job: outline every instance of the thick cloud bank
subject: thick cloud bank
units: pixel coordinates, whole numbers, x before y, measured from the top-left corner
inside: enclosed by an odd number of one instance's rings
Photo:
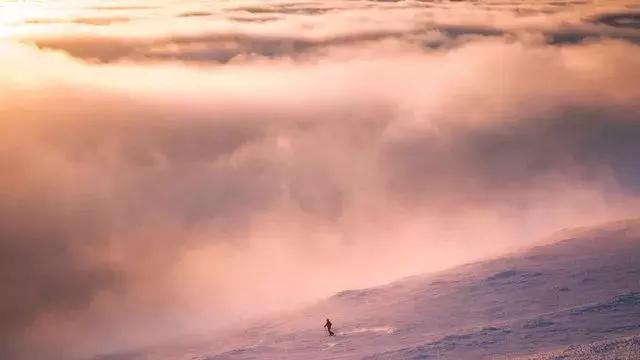
[[[48,4],[12,3],[0,10],[0,277],[4,295],[0,300],[0,358],[15,359],[84,357],[152,343],[190,332],[215,328],[246,317],[300,304],[345,288],[372,285],[417,272],[433,270],[519,247],[556,229],[637,215],[640,206],[640,48],[639,9],[630,2],[449,2],[443,1],[203,2],[139,2],[98,1]]]

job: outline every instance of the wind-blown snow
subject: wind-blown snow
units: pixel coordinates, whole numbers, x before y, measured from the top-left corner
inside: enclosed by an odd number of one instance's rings
[[[552,241],[541,242],[534,247],[496,259],[460,266],[440,273],[409,277],[381,287],[343,291],[330,298],[301,310],[276,316],[244,326],[174,345],[122,355],[116,359],[197,359],[205,360],[244,359],[474,359],[482,358],[591,359],[638,358],[640,350],[640,324],[640,220],[619,222],[596,228],[562,232]],[[325,317],[332,318],[337,336],[328,338],[322,326]]]

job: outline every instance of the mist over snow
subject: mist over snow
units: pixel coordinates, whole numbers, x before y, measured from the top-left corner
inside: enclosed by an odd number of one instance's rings
[[[514,1],[342,0],[312,1],[26,0],[0,3],[0,359],[70,359],[138,349],[190,334],[217,330],[277,312],[308,309],[309,304],[359,296],[347,289],[371,289],[406,276],[448,269],[526,247],[558,230],[638,217],[640,205],[640,8],[636,1]],[[445,316],[442,327],[413,331],[404,344],[387,342],[375,358],[407,358],[445,349],[439,356],[473,356],[479,353],[447,353],[448,345],[432,343],[451,335],[454,342],[513,336],[482,329],[487,320],[463,324]],[[586,292],[583,298],[571,297],[571,309],[532,308],[531,315],[552,311],[565,322],[587,303],[637,302],[637,283],[629,286],[635,260],[630,260],[606,293]],[[391,320],[347,330],[373,347],[376,337],[397,334],[400,325]],[[596,331],[547,344],[559,346],[613,339]],[[493,275],[529,284],[530,270],[505,268]],[[599,247],[580,249],[585,268],[595,268]],[[218,350],[247,342],[247,338],[210,338]],[[527,327],[542,328],[548,319],[530,318]],[[319,328],[330,313],[314,313],[312,319]],[[259,355],[266,359],[284,355],[278,347]],[[425,313],[415,310],[403,318],[409,323]],[[634,324],[613,334],[633,335]],[[554,281],[570,276],[555,268]],[[629,244],[615,251],[637,251]],[[637,346],[633,338],[620,346]],[[424,346],[415,355],[410,346]]]
[[[562,359],[636,359],[640,353],[640,283],[637,276],[640,271],[640,221],[636,219],[604,224],[596,227],[565,230],[526,249],[487,260],[465,264],[444,271],[408,277],[379,287],[346,290],[299,310],[281,312],[254,322],[197,337],[191,337],[166,345],[119,353],[117,359],[176,359],[227,360],[284,358],[289,359],[515,359],[523,360]],[[332,314],[336,336],[325,336],[318,323],[322,314]]]

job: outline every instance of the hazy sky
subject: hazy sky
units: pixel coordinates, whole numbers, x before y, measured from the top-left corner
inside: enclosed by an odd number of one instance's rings
[[[640,8],[635,1],[279,1],[214,1],[180,0],[72,1],[0,0],[0,286],[0,357],[4,359],[86,356],[153,342],[192,331],[214,328],[249,316],[312,301],[342,289],[374,285],[419,272],[431,271],[523,246],[558,229],[635,216],[640,209]]]

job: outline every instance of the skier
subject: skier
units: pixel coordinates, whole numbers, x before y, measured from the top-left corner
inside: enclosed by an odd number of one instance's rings
[[[334,334],[331,329],[332,325],[331,321],[327,318],[324,327],[326,327],[328,331],[329,335],[329,336],[333,336]]]

